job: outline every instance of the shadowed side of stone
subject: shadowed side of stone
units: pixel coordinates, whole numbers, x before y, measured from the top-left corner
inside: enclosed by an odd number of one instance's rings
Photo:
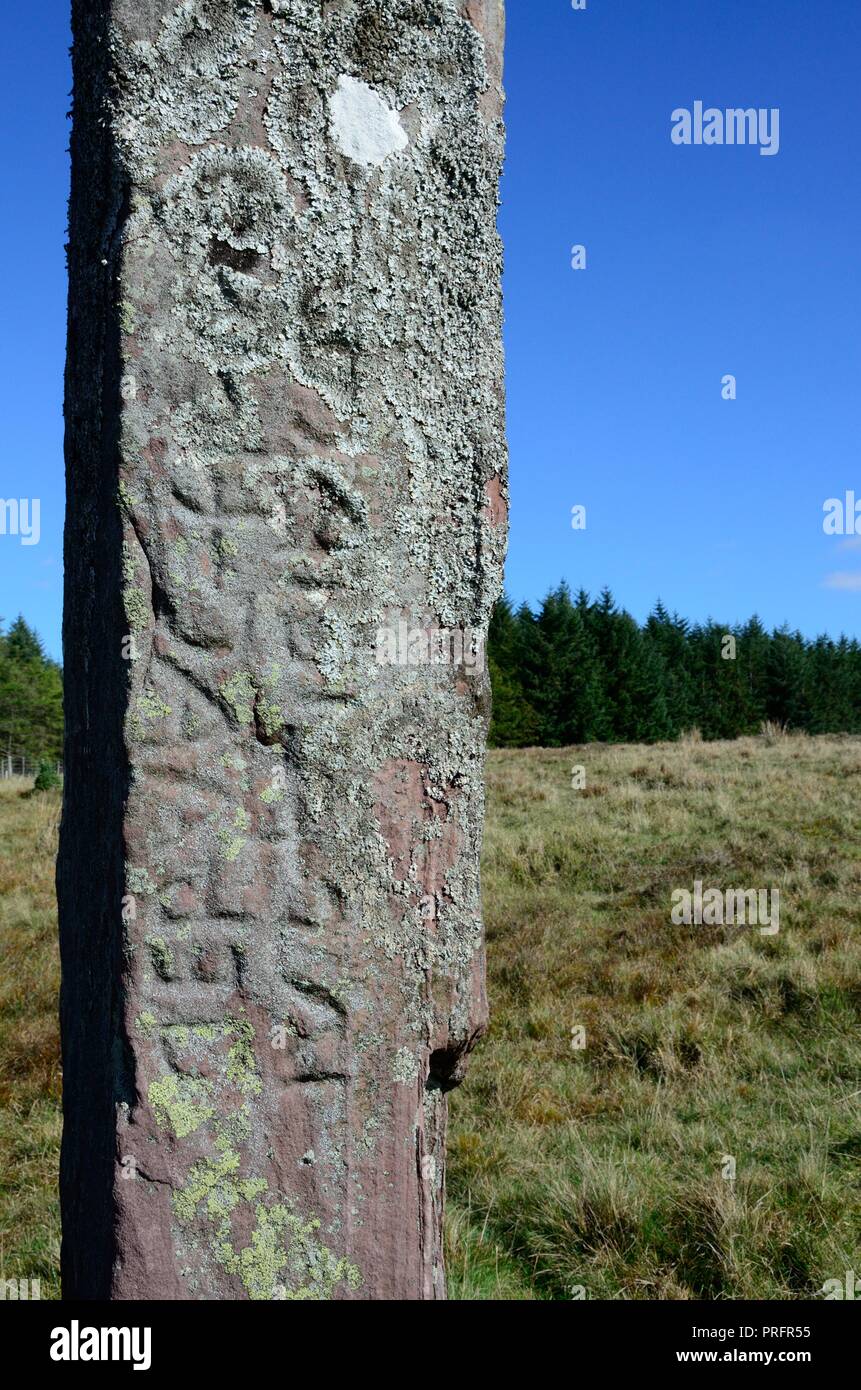
[[[486,1021],[479,871],[488,688],[483,639],[501,580],[507,513],[496,199],[501,153],[502,5],[494,0],[184,0],[74,0],[75,86],[67,386],[66,795],[59,864],[65,1111],[62,1175],[64,1293],[69,1298],[276,1299],[444,1298],[442,1242],[446,1097]]]

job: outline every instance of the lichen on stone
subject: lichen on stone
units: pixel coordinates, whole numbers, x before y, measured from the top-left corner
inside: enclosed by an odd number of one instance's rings
[[[149,947],[153,967],[161,979],[169,980],[175,975],[175,963],[172,951],[163,937],[149,937],[147,943]]]
[[[111,139],[118,157],[116,288],[111,311],[120,324],[120,453],[124,601],[129,629],[148,633],[130,677],[124,739],[132,773],[123,829],[142,874],[141,924],[128,926],[128,990],[139,1026],[132,1045],[145,1077],[164,1069],[128,1127],[159,1143],[156,1125],[170,1129],[174,1297],[351,1298],[371,1230],[391,1243],[367,1260],[372,1296],[389,1277],[412,1298],[441,1294],[440,1211],[445,1095],[425,1088],[433,1051],[465,1052],[482,1026],[479,858],[487,671],[383,666],[376,659],[375,632],[390,619],[482,630],[499,589],[504,542],[505,458],[495,202],[501,143],[485,41],[459,1],[184,0],[167,8],[123,2],[112,36]],[[397,1217],[371,1218],[370,1204],[397,1203]],[[415,1175],[426,1157],[438,1179],[420,1186]],[[280,1020],[284,1042],[276,1051],[269,1034]]]
[[[177,1139],[183,1139],[200,1129],[216,1112],[210,1100],[211,1088],[204,1078],[169,1073],[160,1080],[152,1082],[148,1089],[148,1098],[159,1124],[170,1128]]]

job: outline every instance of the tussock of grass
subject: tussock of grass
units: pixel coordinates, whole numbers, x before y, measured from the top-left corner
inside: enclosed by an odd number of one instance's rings
[[[775,737],[734,742],[493,752],[490,759],[484,874],[492,1023],[462,1090],[452,1097],[449,1170],[449,1286],[453,1297],[570,1299],[578,1285],[592,1298],[654,1299],[803,1298],[817,1294],[825,1280],[861,1266],[861,860],[861,739]],[[700,878],[709,886],[780,888],[782,930],[774,939],[749,928],[670,925],[671,892]],[[574,764],[587,769],[587,794],[570,789]],[[571,1050],[571,1028],[585,1026],[586,1050]],[[737,1161],[734,1183],[721,1176],[728,1156]]]
[[[40,1280],[42,1298],[59,1296],[59,1217],[56,1191],[60,1133],[60,1076],[57,1001],[59,978],[53,875],[60,807],[59,792],[28,794],[33,782],[14,778],[0,782],[0,1280]]]

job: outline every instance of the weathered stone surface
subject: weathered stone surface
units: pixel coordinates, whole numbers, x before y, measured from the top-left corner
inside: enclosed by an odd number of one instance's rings
[[[506,513],[496,196],[501,153],[502,0],[74,0],[75,88],[67,389],[66,796],[59,867],[66,1113],[62,1173],[65,1296],[163,1299],[442,1298],[445,1099],[485,1021],[479,865],[488,680],[476,653],[500,584]],[[400,624],[472,633],[458,661],[380,662],[380,631]]]

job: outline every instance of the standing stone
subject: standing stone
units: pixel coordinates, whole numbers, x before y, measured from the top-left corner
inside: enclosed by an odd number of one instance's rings
[[[446,1098],[486,1021],[479,867],[488,694],[483,636],[500,585],[507,519],[496,194],[501,157],[503,0],[73,0],[75,79],[67,385],[66,796],[59,867],[65,1115],[62,1167],[64,1293],[67,1298],[252,1299],[445,1297],[442,1240]]]

